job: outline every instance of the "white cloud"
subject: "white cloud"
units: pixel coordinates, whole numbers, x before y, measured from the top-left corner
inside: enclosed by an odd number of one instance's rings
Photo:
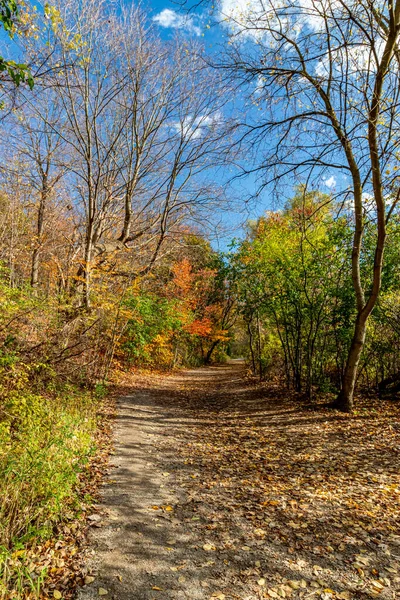
[[[195,117],[187,116],[180,122],[175,123],[171,126],[185,138],[193,140],[200,138],[206,133],[206,129],[217,125],[221,123],[223,119],[221,111],[217,111],[211,115],[202,115]]]
[[[333,176],[331,176],[331,177],[325,180],[324,181],[325,186],[329,188],[329,189],[333,188],[336,184],[336,178]]]
[[[315,67],[315,74],[319,77],[324,78],[328,78],[331,69],[335,72],[345,72],[354,75],[362,71],[367,72],[371,72],[376,70],[376,64],[375,51],[379,60],[381,58],[384,50],[384,44],[382,39],[378,39],[375,43],[373,51],[368,44],[356,44],[352,46],[336,48],[330,48],[330,55],[328,53],[319,60]]]
[[[286,32],[295,37],[306,27],[314,31],[323,30],[325,22],[321,15],[320,9],[315,6],[314,0],[220,0],[220,15],[224,23],[232,32],[256,39],[271,37],[276,40],[275,36],[270,32],[275,31]]]
[[[153,17],[153,20],[161,26],[167,28],[181,29],[199,36],[201,33],[200,27],[196,25],[192,16],[180,14],[173,10],[169,9],[164,9],[158,14]]]
[[[364,213],[368,215],[376,214],[376,204],[375,199],[373,194],[369,192],[362,192],[362,205]],[[344,203],[344,208],[353,211],[354,209],[354,201],[352,197],[349,197]],[[393,197],[387,196],[384,199],[386,206],[390,207],[393,201]]]
[[[328,25],[332,39],[335,39],[333,31],[338,30],[338,22],[343,18],[348,19],[348,7],[358,8],[357,0],[349,0],[345,2],[341,0],[219,0],[219,17],[225,25],[236,37],[250,38],[254,41],[261,41],[271,46],[276,45],[282,48],[282,36],[287,35],[291,40],[296,39],[303,31],[321,34],[326,38],[326,29]],[[366,38],[364,46],[357,37],[343,49],[342,45],[337,52],[337,58],[343,66],[347,62],[356,72],[360,67],[366,70],[374,59],[369,50],[370,43]],[[378,35],[374,42],[379,55],[383,52],[384,45],[382,39]],[[320,76],[326,76],[326,60],[322,59],[322,64],[317,66]],[[287,48],[292,50],[292,45],[288,43]]]

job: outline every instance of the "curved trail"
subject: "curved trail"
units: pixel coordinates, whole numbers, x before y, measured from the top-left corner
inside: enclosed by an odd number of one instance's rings
[[[215,589],[210,590],[210,578],[205,572],[210,554],[197,545],[198,540],[188,532],[184,522],[176,516],[176,507],[187,502],[187,492],[176,488],[176,476],[185,466],[174,451],[187,427],[195,423],[194,415],[188,416],[180,405],[179,396],[188,389],[208,391],[211,396],[227,386],[240,384],[243,367],[241,362],[232,361],[231,365],[190,370],[175,376],[155,380],[151,388],[136,392],[119,400],[115,431],[115,453],[111,461],[111,473],[105,483],[99,508],[102,520],[96,523],[91,533],[87,569],[90,578],[95,580],[78,591],[78,600],[92,599],[107,591],[106,597],[118,600],[172,600],[209,598]],[[164,448],[167,436],[168,451]]]

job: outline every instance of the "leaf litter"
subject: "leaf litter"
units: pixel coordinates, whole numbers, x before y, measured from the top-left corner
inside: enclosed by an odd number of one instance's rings
[[[223,596],[245,600],[264,598],[305,598],[351,600],[374,598],[393,600],[400,598],[400,486],[399,451],[400,445],[399,406],[390,402],[371,403],[359,400],[357,413],[349,416],[327,409],[323,404],[306,407],[295,397],[290,397],[277,387],[257,385],[232,376],[232,370],[221,368],[222,376],[216,384],[215,367],[213,377],[192,381],[189,373],[175,400],[190,422],[179,435],[178,453],[184,467],[176,473],[176,481],[187,498],[175,511],[205,553],[215,556],[214,574],[223,571]],[[161,450],[169,451],[178,441],[167,436],[161,442]]]
[[[99,577],[110,598],[125,599],[137,592],[147,599],[181,600],[254,600],[282,598],[320,600],[396,600],[400,599],[399,462],[399,408],[394,402],[371,403],[360,400],[355,415],[346,416],[317,404],[310,409],[276,385],[261,385],[245,379],[242,365],[230,365],[166,375],[139,376],[127,385],[126,394],[132,394],[132,386],[146,391],[156,414],[148,447],[150,464],[157,465],[162,493],[149,498],[143,508],[143,531],[156,528],[164,540],[148,569],[141,574],[134,590],[129,585],[129,572],[111,582],[99,562]],[[89,586],[98,595],[98,575]],[[137,556],[132,561],[141,559],[142,546],[139,541]],[[138,530],[136,537],[145,542],[145,536]]]

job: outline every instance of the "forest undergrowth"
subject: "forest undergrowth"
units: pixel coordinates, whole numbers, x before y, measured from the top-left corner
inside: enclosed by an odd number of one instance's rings
[[[87,516],[96,500],[111,448],[111,419],[114,407],[112,398],[99,398],[88,392],[70,389],[68,393],[51,396],[35,395],[19,390],[18,400],[8,404],[10,429],[6,430],[4,419],[1,439],[0,476],[0,598],[13,600],[54,597],[71,597],[57,592],[48,594],[49,583],[53,588],[70,590],[81,581],[80,563],[78,555],[87,527]],[[14,411],[18,411],[18,424],[13,424]]]

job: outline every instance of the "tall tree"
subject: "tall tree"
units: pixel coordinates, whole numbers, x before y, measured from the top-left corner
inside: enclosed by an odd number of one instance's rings
[[[2,158],[0,165],[2,172],[16,178],[20,176],[19,170],[23,167],[26,193],[30,198],[30,204],[35,207],[35,215],[34,236],[32,242],[32,251],[30,281],[33,288],[37,288],[39,284],[40,259],[44,249],[46,236],[49,232],[48,212],[57,187],[65,172],[66,163],[62,158],[63,138],[56,132],[63,120],[60,104],[56,95],[49,89],[40,90],[39,85],[36,89],[25,96],[23,108],[15,108],[9,133],[3,141]]]
[[[82,289],[84,306],[90,307],[92,274],[97,264],[107,262],[107,255],[128,250],[132,256],[130,268],[119,270],[119,274],[130,277],[151,270],[159,256],[169,233],[216,201],[221,191],[207,179],[207,172],[221,160],[221,149],[224,139],[220,108],[223,103],[222,86],[217,75],[200,59],[201,48],[185,40],[161,41],[141,10],[89,0],[78,10],[75,0],[60,4],[49,25],[50,83],[58,94],[63,118],[53,126],[63,143],[68,164],[66,180],[69,184],[75,209],[80,213],[82,241],[81,264],[77,278]]]
[[[399,100],[400,94],[399,62],[400,2],[385,1],[376,6],[368,0],[346,2],[333,0],[287,0],[280,2],[254,0],[245,6],[225,0],[221,6],[222,17],[229,29],[231,37],[226,59],[219,64],[248,87],[253,107],[244,136],[251,139],[257,152],[255,169],[262,178],[262,186],[277,184],[295,176],[320,181],[326,176],[329,185],[336,187],[346,205],[352,207],[354,229],[351,268],[356,307],[354,332],[348,355],[342,387],[335,406],[346,411],[351,411],[358,367],[365,340],[368,319],[378,299],[381,283],[387,222],[395,211],[400,195],[397,171],[400,124]],[[363,278],[361,272],[363,256],[363,234],[368,218],[375,223],[374,258],[371,276]]]

